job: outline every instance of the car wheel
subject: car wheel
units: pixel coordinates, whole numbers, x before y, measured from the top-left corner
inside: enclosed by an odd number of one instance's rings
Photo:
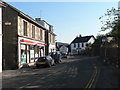
[[[60,61],[57,61],[57,63],[60,63]]]
[[[57,63],[57,61],[54,62]]]
[[[51,67],[51,63],[48,63],[48,67]]]
[[[55,66],[55,63],[52,65]]]
[[[39,68],[41,66],[37,65],[36,64],[36,68]]]

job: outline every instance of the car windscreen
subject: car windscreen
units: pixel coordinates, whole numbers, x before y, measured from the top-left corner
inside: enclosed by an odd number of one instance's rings
[[[46,59],[46,57],[41,57],[37,60],[40,61],[45,61]]]
[[[53,58],[50,56],[46,56],[47,59],[51,60]]]

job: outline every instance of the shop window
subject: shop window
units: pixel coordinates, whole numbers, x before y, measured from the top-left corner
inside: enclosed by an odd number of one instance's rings
[[[27,63],[30,63],[30,45],[27,45]]]
[[[27,62],[26,49],[26,45],[21,45],[21,64],[23,64]]]
[[[31,45],[30,48],[30,62],[34,62],[34,58],[35,60],[34,55],[34,46]]]
[[[39,50],[38,46],[35,46],[35,62],[38,58]]]

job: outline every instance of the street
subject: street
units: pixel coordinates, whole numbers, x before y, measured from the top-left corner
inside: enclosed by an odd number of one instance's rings
[[[2,84],[2,88],[17,88],[18,90],[26,88],[118,88],[119,86],[118,76],[119,77],[117,69],[109,65],[102,62],[103,61],[99,59],[99,57],[78,56],[71,56],[66,59],[63,59],[61,63],[57,64],[56,65],[49,68],[30,69],[26,69],[25,71],[20,72],[20,70],[17,71],[19,72],[14,72],[14,74],[10,75],[5,75],[5,73],[3,70]],[[20,74],[17,74],[18,73]]]

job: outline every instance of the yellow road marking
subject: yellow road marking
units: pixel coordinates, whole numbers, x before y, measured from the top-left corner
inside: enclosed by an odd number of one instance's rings
[[[95,65],[94,68],[95,69],[91,77],[91,78],[85,88],[85,89],[90,88],[92,88],[92,86],[95,80],[98,73],[97,67]]]

